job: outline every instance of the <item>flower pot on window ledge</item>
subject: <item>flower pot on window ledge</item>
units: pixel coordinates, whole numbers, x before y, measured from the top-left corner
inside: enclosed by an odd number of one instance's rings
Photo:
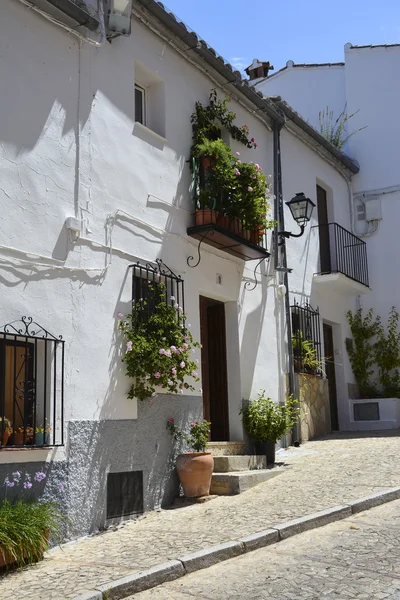
[[[206,209],[202,209],[196,210],[195,216],[196,222],[196,226],[201,225],[213,223],[217,224],[218,220],[219,213],[212,209]]]
[[[35,446],[40,446],[49,445],[49,442],[50,436],[49,432],[43,433],[45,432],[36,432],[35,435],[35,443],[34,441]]]
[[[19,428],[18,430],[14,431],[13,435],[12,444],[14,445],[21,446],[29,444],[31,444],[33,440],[33,432],[32,428],[27,428],[24,436],[24,431]]]
[[[9,438],[11,434],[10,430],[6,429],[5,429],[3,433],[3,438],[2,443],[0,439],[0,446],[6,446],[8,442]]]
[[[214,464],[213,455],[209,452],[192,452],[179,455],[176,462],[176,467],[186,498],[192,498],[209,495]]]

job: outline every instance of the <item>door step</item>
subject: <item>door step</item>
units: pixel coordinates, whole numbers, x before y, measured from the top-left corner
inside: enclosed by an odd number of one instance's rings
[[[228,456],[237,455],[244,455],[245,451],[245,442],[209,442],[207,446],[207,450],[211,452],[214,457],[219,456],[223,456],[230,455]]]
[[[266,469],[267,465],[266,456],[236,455],[232,455],[230,456],[214,456],[214,472],[218,473],[239,472]]]
[[[223,473],[213,473],[211,485],[210,494],[215,495],[237,495],[261,483],[278,475],[283,471],[276,468],[274,469],[268,469]]]

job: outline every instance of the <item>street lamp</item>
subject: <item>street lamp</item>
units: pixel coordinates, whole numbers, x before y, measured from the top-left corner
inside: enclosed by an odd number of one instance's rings
[[[279,235],[285,238],[294,237],[300,237],[303,235],[307,222],[310,221],[315,204],[301,192],[296,194],[291,200],[286,203],[290,210],[293,218],[300,227],[300,234],[295,234],[285,231],[278,232]],[[282,239],[281,243],[283,243]]]

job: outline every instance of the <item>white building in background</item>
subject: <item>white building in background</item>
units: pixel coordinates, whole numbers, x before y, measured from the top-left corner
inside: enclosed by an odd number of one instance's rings
[[[256,78],[253,83],[266,97],[279,96],[293,107],[306,121],[319,130],[319,113],[327,108],[333,112],[335,120],[345,109],[348,115],[356,113],[348,122],[348,133],[356,132],[345,144],[344,151],[360,164],[360,172],[353,176],[349,201],[350,219],[350,229],[367,243],[371,292],[363,297],[362,304],[366,309],[371,308],[385,320],[392,305],[400,309],[400,280],[397,274],[399,261],[396,242],[400,217],[400,180],[398,142],[400,134],[400,120],[397,116],[400,99],[400,44],[356,46],[349,43],[344,46],[344,62],[327,64],[296,64],[290,59],[284,68],[265,78]],[[334,220],[334,205],[328,205],[328,220]]]
[[[316,433],[349,426],[348,385],[354,381],[344,348],[349,333],[345,312],[356,307],[356,295],[369,291],[365,244],[350,233],[352,222],[349,199],[358,165],[331,145],[284,103],[264,99],[205,43],[154,0],[135,0],[131,19],[112,12],[108,22],[87,3],[86,9],[68,3],[69,15],[53,8],[52,2],[34,2],[30,8],[19,0],[5,0],[0,25],[0,67],[1,93],[0,128],[0,274],[3,294],[0,309],[0,369],[2,376],[0,415],[19,425],[31,426],[34,413],[50,423],[50,432],[33,446],[25,435],[25,451],[16,448],[16,434],[0,451],[0,480],[18,467],[29,472],[42,468],[48,473],[42,494],[60,501],[72,523],[68,536],[78,536],[108,525],[114,518],[151,509],[173,500],[178,488],[173,472],[175,451],[165,425],[170,415],[181,425],[210,414],[214,427],[212,441],[241,441],[244,437],[239,413],[242,403],[264,389],[276,401],[283,401],[288,391],[288,318],[292,309],[299,329],[319,347],[321,355],[330,353],[330,404],[321,378],[318,412],[310,417]],[[228,94],[239,125],[246,123],[259,146],[250,150],[223,136],[244,160],[256,162],[272,176],[278,201],[271,210],[284,230],[280,206],[301,191],[317,205],[302,237],[286,239],[288,275],[285,267],[284,238],[269,232],[266,244],[253,242],[219,225],[196,229],[192,196],[192,176],[188,164],[192,135],[190,118],[197,100],[205,104],[214,87],[221,98]],[[202,349],[202,388],[179,397],[161,393],[149,403],[127,399],[129,384],[124,372],[122,340],[118,331],[116,314],[129,312],[132,302],[132,264],[138,264],[136,275],[146,277],[158,268],[157,260],[174,281],[179,277],[184,281],[185,307],[194,337],[219,350],[213,362]],[[327,211],[340,233],[334,246],[326,246]],[[129,505],[119,505],[118,489],[126,484],[131,491]],[[298,228],[285,206],[285,229],[297,234]],[[319,245],[322,239],[325,267],[321,270]],[[128,33],[132,34],[116,37],[115,28]],[[112,44],[105,40],[105,32],[112,33]]]

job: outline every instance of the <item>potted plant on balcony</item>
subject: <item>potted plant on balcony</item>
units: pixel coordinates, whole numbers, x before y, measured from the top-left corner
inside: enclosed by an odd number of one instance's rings
[[[175,440],[184,440],[194,451],[180,454],[177,459],[176,464],[176,469],[186,497],[191,498],[209,495],[214,464],[214,460],[211,452],[206,452],[210,430],[211,423],[206,421],[190,423],[188,431],[178,428],[172,417],[167,420],[167,428]]]
[[[234,170],[235,177],[234,194],[235,204],[239,213],[239,218],[245,225],[245,229],[248,233],[247,237],[254,243],[258,244],[263,235],[266,228],[272,228],[275,222],[267,219],[267,213],[269,206],[267,199],[267,195],[269,188],[266,176],[262,173],[262,169],[258,164],[250,163],[242,163],[237,158]]]
[[[200,185],[198,190],[196,190],[197,195],[196,212],[196,225],[211,223],[217,223],[219,214],[225,207],[222,200],[230,186],[233,174],[233,158],[231,150],[221,139],[214,140],[204,139],[202,142],[195,146],[194,155],[200,162]]]
[[[4,419],[0,416],[0,446],[6,446],[9,438],[12,433],[12,429],[11,422],[5,416]]]
[[[274,403],[272,399],[266,396],[264,391],[260,392],[257,399],[251,400],[247,406],[242,408],[240,412],[245,429],[249,436],[255,442],[255,451],[257,455],[266,455],[267,459],[267,464],[274,464],[275,460],[275,444],[293,424],[296,418],[298,401],[289,396],[284,405]]]

